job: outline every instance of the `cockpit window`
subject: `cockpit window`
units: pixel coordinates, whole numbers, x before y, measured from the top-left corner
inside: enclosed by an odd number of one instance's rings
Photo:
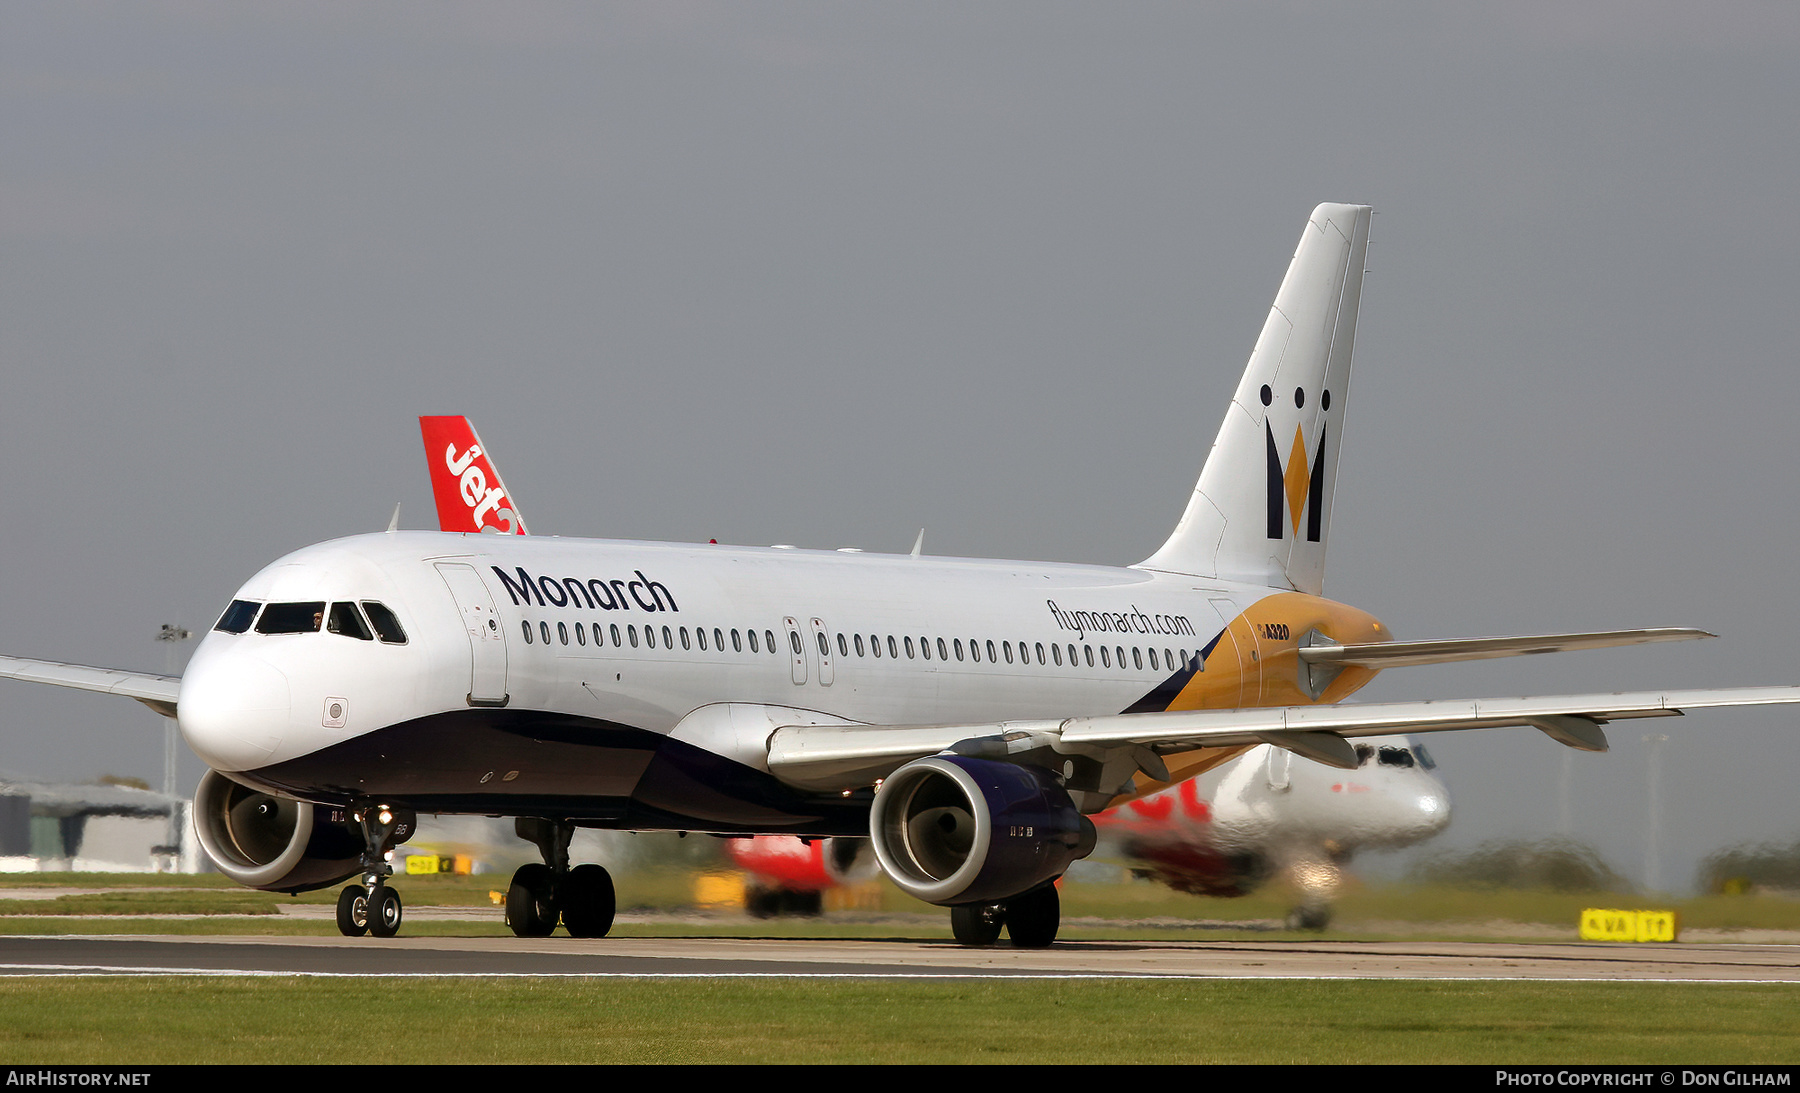
[[[265,607],[255,627],[256,631],[263,634],[285,634],[318,632],[323,621],[326,604],[322,601],[271,604]]]
[[[214,629],[223,632],[240,635],[249,629],[258,609],[262,605],[253,601],[233,600],[218,620]]]
[[[373,641],[373,636],[354,603],[346,602],[335,602],[331,606],[327,622],[327,631],[366,641]]]
[[[382,642],[392,644],[405,644],[407,640],[405,633],[394,613],[382,603],[374,601],[362,601],[362,605]]]
[[[1374,750],[1371,746],[1365,745],[1357,745],[1354,749],[1358,759],[1358,765],[1361,766],[1367,765],[1374,756]]]
[[[1436,764],[1423,745],[1417,745],[1414,749],[1421,767],[1426,770],[1435,770]]]
[[[1380,765],[1410,768],[1415,766],[1413,755],[1408,749],[1399,747],[1383,747],[1379,750],[1378,761]]]

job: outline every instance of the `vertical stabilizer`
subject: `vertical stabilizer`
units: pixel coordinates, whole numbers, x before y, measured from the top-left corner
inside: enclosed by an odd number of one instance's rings
[[[528,535],[522,516],[470,422],[463,416],[420,416],[420,424],[441,530],[451,532],[481,532]]]
[[[1321,591],[1333,493],[1349,385],[1353,343],[1371,214],[1367,206],[1324,204],[1313,211],[1183,517],[1167,542],[1140,567],[1290,588],[1317,595]]]

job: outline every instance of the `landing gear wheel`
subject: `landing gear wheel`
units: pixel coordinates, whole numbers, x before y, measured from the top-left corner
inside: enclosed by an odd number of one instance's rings
[[[580,938],[601,938],[607,935],[614,920],[616,905],[615,889],[609,873],[599,865],[585,863],[570,870],[561,886],[556,903],[561,907],[563,923],[570,936]]]
[[[366,889],[359,885],[349,885],[341,891],[337,901],[336,918],[338,928],[344,937],[358,937],[368,933],[370,926]]]
[[[390,888],[383,886],[378,889],[373,901],[375,913],[369,916],[368,927],[370,934],[375,937],[388,938],[394,937],[398,933],[403,917],[402,902],[397,892]]]
[[[554,898],[552,873],[547,865],[535,863],[522,866],[515,872],[506,897],[506,922],[517,937],[547,937],[554,931],[558,920],[558,911]]]
[[[1286,920],[1286,926],[1289,930],[1315,932],[1323,932],[1330,922],[1332,910],[1329,905],[1315,905],[1299,906],[1290,911]]]
[[[1045,948],[1054,943],[1060,924],[1060,898],[1053,883],[1011,900],[1006,905],[1006,928],[1015,948]]]
[[[751,918],[764,919],[774,917],[779,913],[779,891],[752,887],[745,893],[745,911]]]
[[[951,907],[951,922],[954,939],[960,944],[969,947],[985,947],[993,945],[999,938],[1005,919],[1005,908],[999,904],[966,904]]]

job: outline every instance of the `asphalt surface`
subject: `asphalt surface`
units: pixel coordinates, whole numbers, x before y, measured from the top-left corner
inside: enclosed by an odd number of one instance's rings
[[[1800,946],[1777,944],[1685,944],[1629,945],[1524,942],[1182,941],[1071,941],[1044,950],[968,949],[946,942],[883,939],[615,938],[603,939],[427,938],[92,936],[0,936],[0,975],[139,974],[389,976],[608,976],[1123,977],[1589,980],[1713,982],[1800,982]]]

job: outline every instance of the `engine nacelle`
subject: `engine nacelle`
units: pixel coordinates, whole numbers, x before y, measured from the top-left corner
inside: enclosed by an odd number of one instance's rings
[[[1079,811],[1051,773],[1037,767],[940,754],[906,764],[883,781],[871,809],[871,840],[882,868],[903,891],[926,902],[943,905],[997,901],[1020,895],[1062,874],[1072,862],[1091,853],[1095,843],[1095,826]]]
[[[201,779],[194,798],[195,830],[206,853],[225,875],[243,886],[270,891],[300,892],[329,886],[359,873],[364,842],[359,824],[342,811],[274,796],[239,784],[210,769]],[[416,826],[415,817],[402,809],[384,851],[411,836]]]

